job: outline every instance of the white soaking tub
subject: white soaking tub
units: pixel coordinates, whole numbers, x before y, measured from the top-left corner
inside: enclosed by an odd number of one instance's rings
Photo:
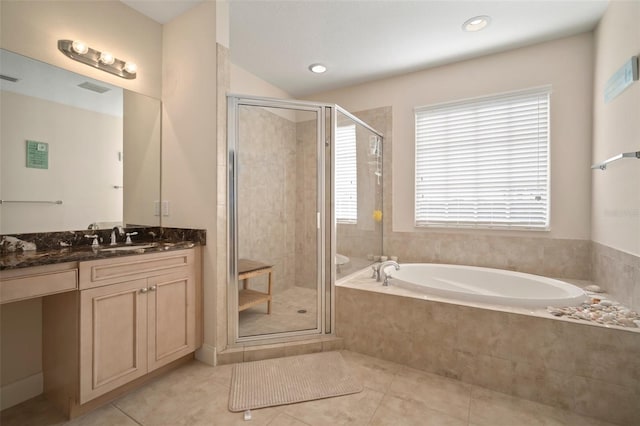
[[[397,272],[392,265],[384,270],[391,276],[390,285],[408,289],[430,295],[465,301],[529,308],[544,308],[548,306],[575,306],[589,299],[581,288],[565,282],[531,274],[482,267],[442,264],[402,264]]]

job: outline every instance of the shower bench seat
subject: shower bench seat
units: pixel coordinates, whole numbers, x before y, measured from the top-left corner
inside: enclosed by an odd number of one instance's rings
[[[243,285],[238,294],[238,308],[239,312],[262,303],[267,303],[267,314],[271,314],[272,288],[272,279],[273,265],[265,264],[261,262],[247,259],[238,259],[238,280],[242,281]],[[248,280],[262,275],[268,273],[268,289],[266,293],[248,288]]]

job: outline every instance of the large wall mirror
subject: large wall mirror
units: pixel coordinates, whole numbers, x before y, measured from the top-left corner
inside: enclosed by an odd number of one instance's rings
[[[160,194],[161,104],[159,100],[142,95],[4,50],[0,48],[0,180],[0,234],[9,234],[87,229],[91,225],[103,229],[119,225],[130,226],[160,226],[159,204]]]

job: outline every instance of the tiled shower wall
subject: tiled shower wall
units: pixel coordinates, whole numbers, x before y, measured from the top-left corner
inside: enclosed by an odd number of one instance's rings
[[[317,202],[317,120],[307,120],[296,123],[296,156],[297,184],[295,193],[296,203],[295,207],[296,213],[296,219],[295,226],[297,237],[295,248],[297,254],[302,261],[295,263],[296,285],[308,288],[317,288],[317,267],[316,263],[317,253],[316,219]]]
[[[238,237],[239,257],[261,261],[274,265],[274,291],[282,290],[295,285],[296,263],[296,172],[296,124],[263,108],[255,107],[241,107],[239,120],[238,219]],[[262,277],[252,280],[252,287],[261,282],[263,287],[266,283],[266,278]]]

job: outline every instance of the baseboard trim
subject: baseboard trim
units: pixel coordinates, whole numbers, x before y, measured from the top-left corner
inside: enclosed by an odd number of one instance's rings
[[[207,364],[214,366],[216,365],[216,347],[212,346],[205,343],[196,351],[195,355],[196,359]]]
[[[0,411],[30,399],[43,393],[43,373],[41,372],[25,378],[1,387],[0,390]]]

